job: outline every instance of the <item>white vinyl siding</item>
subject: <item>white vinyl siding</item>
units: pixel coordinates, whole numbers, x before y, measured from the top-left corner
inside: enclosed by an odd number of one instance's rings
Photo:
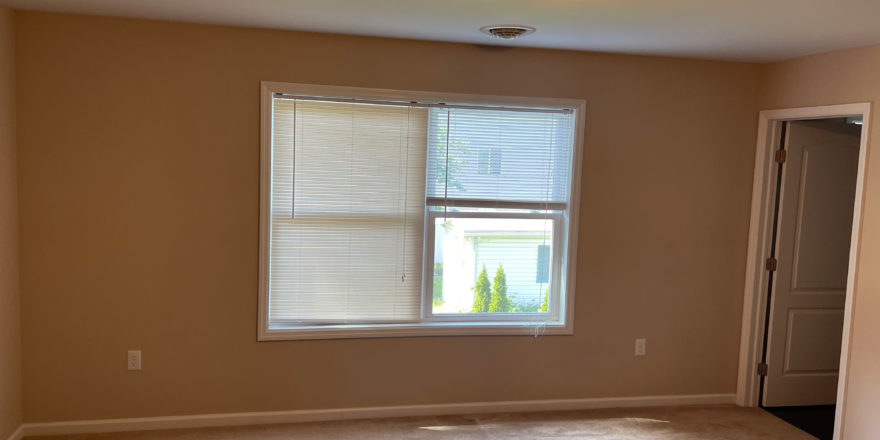
[[[476,268],[477,272],[485,265],[490,276],[494,276],[499,266],[503,264],[508,289],[507,294],[515,304],[540,306],[544,298],[545,292],[550,287],[548,282],[536,283],[536,275],[538,268],[538,246],[551,242],[551,237],[544,238],[539,236],[525,237],[507,236],[483,236],[474,238],[479,240],[475,242]]]

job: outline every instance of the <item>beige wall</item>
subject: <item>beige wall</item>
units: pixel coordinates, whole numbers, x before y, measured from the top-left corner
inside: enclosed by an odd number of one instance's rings
[[[17,14],[23,316],[26,421],[38,421],[452,402],[734,392],[760,71],[756,65],[542,50],[512,49],[24,12]],[[263,80],[405,89],[586,99],[588,104],[574,337],[449,337],[256,343],[257,297],[259,82]],[[125,371],[125,349],[143,349],[144,371]],[[648,337],[648,357],[632,356],[635,337]]]
[[[870,125],[872,135],[869,147],[860,251],[855,296],[849,372],[844,420],[844,434],[847,439],[880,438],[880,420],[876,416],[880,401],[880,322],[880,274],[880,230],[876,226],[880,220],[880,161],[877,157],[880,141],[876,134],[880,128],[880,118],[875,115]],[[762,108],[780,108],[861,102],[878,102],[880,95],[880,45],[801,58],[768,66],[765,73],[760,102]]]
[[[15,134],[14,29],[14,12],[0,4],[0,439],[6,439],[22,422],[20,304],[18,262],[18,213]]]

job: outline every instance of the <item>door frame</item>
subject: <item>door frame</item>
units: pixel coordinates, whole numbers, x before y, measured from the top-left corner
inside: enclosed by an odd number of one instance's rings
[[[848,104],[760,111],[754,172],[747,260],[745,280],[736,403],[741,406],[753,407],[758,405],[760,379],[757,370],[763,351],[769,274],[765,267],[765,261],[770,255],[778,164],[774,160],[775,152],[778,148],[783,123],[789,121],[855,116],[861,116],[863,120],[861,135],[852,231],[846,293],[834,433],[834,440],[840,440],[844,406],[846,399],[846,384],[852,327],[852,314],[864,198],[865,169],[868,145],[871,109],[871,103]]]

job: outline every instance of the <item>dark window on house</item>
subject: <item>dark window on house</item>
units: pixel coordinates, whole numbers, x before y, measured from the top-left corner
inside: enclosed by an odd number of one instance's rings
[[[502,155],[501,148],[486,148],[479,151],[478,164],[478,174],[491,174],[495,175],[500,174]]]
[[[550,245],[537,245],[537,268],[536,283],[549,283],[550,265]]]

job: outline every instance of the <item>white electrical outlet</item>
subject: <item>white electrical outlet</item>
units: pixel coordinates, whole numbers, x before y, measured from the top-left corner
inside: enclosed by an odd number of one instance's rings
[[[142,352],[139,350],[131,350],[127,352],[127,370],[142,370]]]
[[[637,338],[635,341],[635,356],[645,356],[646,354],[646,339],[644,338]]]

